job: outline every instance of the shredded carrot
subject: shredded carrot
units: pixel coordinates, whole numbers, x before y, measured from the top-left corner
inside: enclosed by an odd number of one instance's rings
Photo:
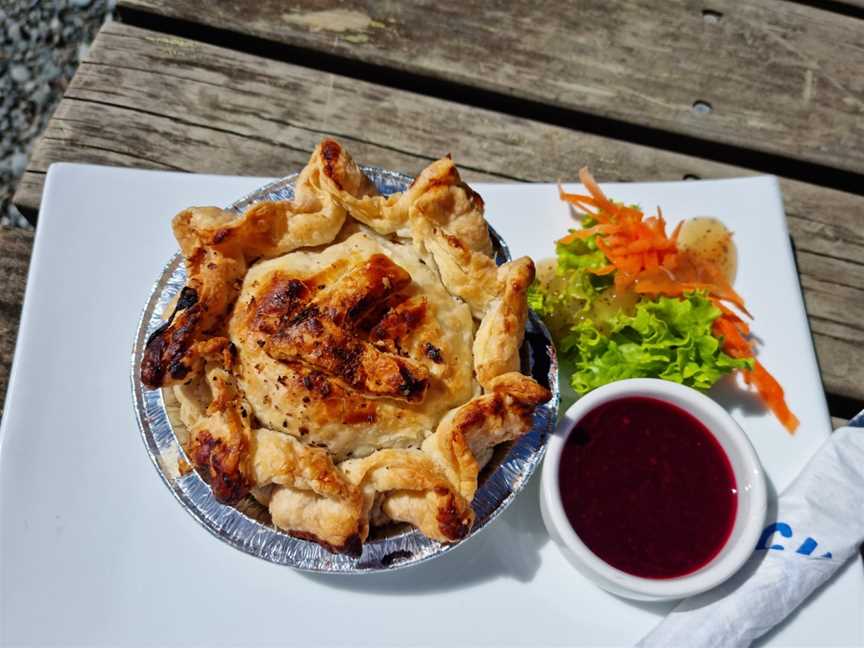
[[[752,348],[734,318],[727,315],[723,314],[716,319],[713,326],[715,334],[722,337],[724,341],[724,350],[731,356],[735,358],[748,358],[753,357],[753,352]]]
[[[745,382],[755,388],[761,399],[791,434],[800,423],[786,404],[783,390],[777,381],[755,358],[755,351],[750,340],[750,328],[743,319],[725,304],[729,304],[751,318],[741,297],[732,287],[722,271],[717,265],[677,247],[682,223],[677,224],[670,237],[666,232],[666,222],[659,208],[656,216],[646,217],[638,207],[620,205],[607,198],[586,167],[579,170],[579,179],[590,195],[568,193],[559,185],[559,198],[582,211],[597,223],[591,227],[573,231],[558,242],[564,244],[594,236],[597,247],[609,261],[607,265],[589,270],[596,275],[614,274],[614,289],[620,294],[631,291],[641,295],[681,296],[690,291],[705,291],[722,313],[714,322],[714,334],[722,338],[723,350],[733,358],[754,358],[754,369],[742,371]]]
[[[723,316],[733,322],[742,335],[746,336],[750,336],[750,327],[738,315],[718,301],[714,299],[714,304],[720,309]]]
[[[610,212],[615,206],[604,194],[590,173],[587,167],[582,167],[579,172],[579,178],[583,185],[589,192],[593,198],[597,207],[602,211]]]
[[[790,433],[794,433],[800,423],[786,403],[783,390],[776,379],[766,370],[762,364],[755,360],[753,370],[743,372],[745,382],[754,387],[761,398],[766,405]],[[746,337],[749,333],[749,326],[735,314],[717,303],[721,310],[721,316],[714,321],[714,330],[715,334],[722,337],[724,342],[724,349],[730,356],[738,358],[754,358],[754,351],[751,344]]]
[[[752,383],[766,404],[789,432],[793,434],[799,425],[799,420],[791,411],[786,403],[783,390],[776,379],[756,360],[753,371],[745,373],[745,380]]]

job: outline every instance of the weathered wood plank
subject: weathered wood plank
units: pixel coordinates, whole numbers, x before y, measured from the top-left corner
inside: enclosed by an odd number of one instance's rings
[[[799,4],[772,0],[715,0],[707,6],[696,0],[624,0],[612,3],[602,0],[561,3],[556,0],[510,3],[470,0],[456,3],[350,0],[337,4],[323,0],[212,3],[207,0],[120,0],[119,6],[159,14],[326,53],[598,116],[864,173],[864,26],[859,20]]]
[[[43,188],[45,180],[45,173],[28,169],[19,180],[13,199],[13,201],[30,223],[35,223],[37,216]]]
[[[26,280],[33,240],[33,233],[25,230],[1,227],[0,232],[0,275],[3,279],[0,283],[0,418],[5,404],[5,395],[14,351],[21,308],[24,295]]]
[[[323,134],[333,134],[347,141],[358,159],[415,173],[432,158],[450,151],[472,179],[506,179],[544,181],[573,177],[578,166],[588,163],[602,180],[677,180],[687,175],[714,178],[753,174],[748,170],[622,142],[294,66],[113,23],[104,28],[73,81],[35,152],[17,201],[32,207],[38,205],[39,179],[52,161],[81,161],[228,174],[281,175],[297,169]],[[864,198],[796,181],[781,180],[789,224],[798,252],[798,262],[827,389],[835,393],[864,399],[864,353],[858,341],[861,333],[850,326],[844,313],[864,312],[864,274]]]

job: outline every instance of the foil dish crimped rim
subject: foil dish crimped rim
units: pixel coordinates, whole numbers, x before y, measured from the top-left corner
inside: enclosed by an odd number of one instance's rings
[[[161,478],[186,511],[214,536],[249,555],[307,572],[357,574],[391,571],[422,563],[449,552],[475,535],[504,511],[525,485],[543,458],[548,437],[556,423],[559,400],[557,356],[549,332],[537,316],[530,312],[522,352],[522,370],[550,389],[553,398],[535,411],[532,429],[513,444],[481,483],[472,503],[476,516],[475,523],[467,537],[457,543],[443,544],[426,537],[416,529],[410,529],[385,537],[366,541],[360,558],[331,553],[316,543],[294,537],[250,517],[233,506],[220,503],[214,498],[209,486],[194,470],[180,475],[178,460],[182,459],[191,464],[176,436],[161,389],[151,390],[140,382],[140,367],[146,340],[162,322],[162,313],[185,284],[186,275],[179,252],[168,262],[154,285],[138,325],[132,354],[131,375],[133,403],[144,445]],[[226,208],[239,214],[255,201],[292,199],[296,173],[263,186]],[[382,194],[404,191],[414,179],[409,176],[375,167],[360,166]],[[499,265],[511,259],[509,249],[490,225],[490,232]]]

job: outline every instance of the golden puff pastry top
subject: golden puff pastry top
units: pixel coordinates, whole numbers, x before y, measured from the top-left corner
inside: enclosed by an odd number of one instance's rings
[[[341,242],[322,249],[296,251],[255,265],[247,273],[229,325],[229,336],[239,352],[235,375],[256,417],[267,428],[285,432],[313,446],[324,448],[338,460],[367,455],[380,448],[418,447],[447,411],[473,397],[480,390],[473,374],[474,323],[468,305],[452,297],[410,244],[394,243],[370,231],[358,231]]]
[[[207,478],[216,499],[231,503],[251,494],[268,507],[273,524],[293,535],[314,541],[331,550],[358,554],[374,525],[406,521],[434,540],[453,542],[469,533],[475,517],[471,506],[479,473],[495,445],[515,439],[530,429],[535,407],[549,399],[550,392],[519,372],[519,354],[527,315],[526,292],[535,272],[528,257],[496,266],[481,198],[463,182],[449,157],[434,162],[402,193],[382,197],[337,141],[323,140],[296,181],[294,200],[256,202],[240,217],[213,207],[191,207],[176,216],[172,225],[185,260],[188,279],[169,318],[148,340],[141,367],[141,381],[152,388],[171,386],[180,404],[184,449],[196,468]]]

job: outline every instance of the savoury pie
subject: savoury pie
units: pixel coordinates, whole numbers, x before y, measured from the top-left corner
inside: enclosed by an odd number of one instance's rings
[[[530,428],[535,407],[551,398],[548,390],[520,372],[519,354],[527,316],[526,291],[534,276],[533,264],[527,256],[497,267],[480,197],[463,182],[449,157],[431,163],[404,193],[382,196],[338,143],[327,139],[318,146],[296,181],[294,200],[256,202],[240,216],[214,207],[192,207],[174,217],[173,229],[185,260],[188,280],[165,323],[147,340],[140,377],[149,388],[170,388],[180,405],[184,450],[221,502],[236,503],[250,494],[268,508],[274,526],[338,552],[359,553],[371,527],[395,521],[409,523],[432,539],[450,543],[467,535],[474,520],[471,503],[478,486],[478,474],[497,444],[518,438]]]

